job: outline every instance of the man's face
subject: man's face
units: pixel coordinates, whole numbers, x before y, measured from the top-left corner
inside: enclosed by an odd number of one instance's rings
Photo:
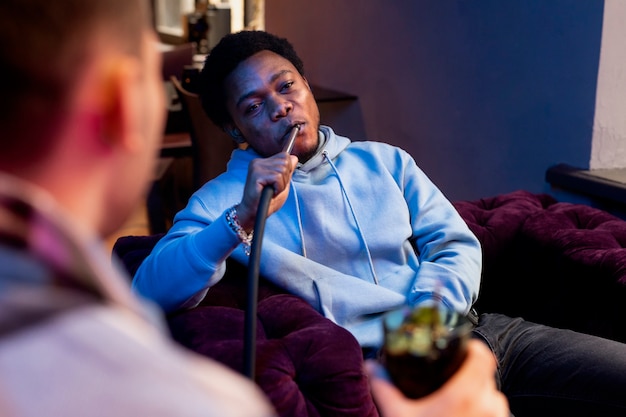
[[[113,213],[119,214],[118,222],[123,222],[145,195],[146,188],[154,174],[158,152],[162,137],[166,113],[163,83],[161,73],[161,55],[157,48],[157,40],[155,34],[147,29],[143,39],[142,53],[139,61],[141,74],[138,80],[130,85],[132,99],[126,110],[131,128],[130,134],[136,137],[141,144],[138,148],[129,150],[119,161],[112,184],[110,199],[112,206],[110,218],[113,222]],[[110,233],[117,226],[113,224]]]
[[[227,94],[227,107],[233,121],[233,126],[226,126],[230,130],[237,129],[246,141],[256,152],[265,157],[273,155],[282,150],[292,128],[295,124],[300,124],[301,128],[291,154],[297,155],[302,163],[315,152],[318,144],[319,110],[306,80],[288,60],[277,54],[269,51],[261,51],[240,63],[227,78],[225,83]]]
[[[164,87],[161,70],[162,64],[162,58],[157,46],[158,40],[155,34],[151,31],[147,31],[144,37],[144,50],[142,62],[144,75],[141,85],[145,99],[142,104],[143,108],[139,113],[141,116],[141,126],[144,134],[149,145],[153,151],[150,164],[153,165],[156,160],[155,155],[158,154],[158,148],[161,142],[165,124],[166,111]],[[152,176],[152,170],[149,170],[149,175]]]

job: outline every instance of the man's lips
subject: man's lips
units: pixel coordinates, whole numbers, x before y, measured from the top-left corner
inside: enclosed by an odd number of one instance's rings
[[[299,130],[302,131],[302,129],[305,123],[301,122],[292,122],[294,123],[290,124],[285,133],[284,136],[286,139],[291,133],[293,128],[297,126],[299,126]]]
[[[283,143],[288,140],[291,134],[294,127],[299,126],[299,133],[302,132],[304,124],[305,123],[293,123],[288,127],[282,137],[281,142]]]
[[[288,133],[287,137],[283,144],[283,152],[291,153],[291,151],[293,148],[295,141],[296,138],[301,128],[302,127],[298,124],[297,124],[292,127]]]

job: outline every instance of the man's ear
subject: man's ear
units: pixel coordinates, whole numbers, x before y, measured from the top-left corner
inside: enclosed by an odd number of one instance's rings
[[[242,133],[237,127],[230,123],[224,126],[224,130],[231,136],[236,143],[240,144],[245,143],[245,138],[244,138]]]
[[[103,104],[103,126],[102,133],[103,139],[111,145],[115,144],[120,145],[128,150],[140,150],[143,145],[143,141],[140,124],[142,119],[142,97],[140,85],[141,81],[141,67],[137,59],[131,56],[118,56],[113,64],[107,67],[107,71],[104,75],[103,92],[104,99]]]

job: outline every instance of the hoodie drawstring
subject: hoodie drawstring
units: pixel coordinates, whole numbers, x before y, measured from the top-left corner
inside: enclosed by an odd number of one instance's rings
[[[353,218],[357,227],[358,232],[361,240],[365,248],[369,265],[370,270],[375,284],[378,285],[379,283],[374,267],[372,258],[370,250],[366,240],[363,234],[362,229],[358,220],[355,212],[346,191],[338,171],[336,167],[330,158],[326,149],[322,153],[325,159],[326,159],[333,170],[338,180],[340,187],[345,198],[347,202]]]
[[[303,231],[303,227],[300,207],[297,193],[296,188],[293,184],[293,182],[290,182],[290,187],[294,197],[297,218],[300,237],[301,245],[302,256],[306,258],[307,257],[305,239]]]

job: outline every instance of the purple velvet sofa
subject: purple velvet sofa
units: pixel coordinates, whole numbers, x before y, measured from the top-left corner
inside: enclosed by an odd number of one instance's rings
[[[300,298],[286,293],[261,277],[258,291],[255,380],[271,401],[280,416],[316,417],[327,416],[378,417],[378,413],[369,391],[367,380],[362,368],[362,352],[356,340],[349,332],[326,319]],[[244,330],[247,272],[246,267],[230,259],[227,262],[226,275],[210,291],[198,307],[168,316],[168,322],[173,338],[187,348],[223,363],[239,372],[243,372]],[[162,234],[148,236],[127,236],[118,239],[113,249],[132,276]]]
[[[620,341],[626,343],[626,327],[623,322],[626,317],[626,222],[602,210],[585,205],[560,202],[548,195],[519,191],[471,202],[457,201],[454,205],[483,245],[483,271],[481,292],[476,306],[479,312],[497,312],[557,327],[563,327]]]
[[[484,260],[481,294],[476,305],[478,312],[498,312],[558,327],[564,327],[626,342],[626,329],[622,318],[626,317],[626,222],[601,210],[583,205],[558,202],[549,195],[518,191],[475,201],[458,201],[453,204],[482,243]],[[256,381],[268,396],[281,416],[377,416],[378,412],[369,393],[359,346],[348,332],[324,318],[304,302],[261,279],[259,290]],[[202,304],[195,309],[175,314],[168,318],[173,337],[186,347],[224,363],[238,371],[242,371],[246,267],[229,260],[227,276],[209,292]],[[117,241],[114,250],[132,275],[161,235],[123,237]]]

